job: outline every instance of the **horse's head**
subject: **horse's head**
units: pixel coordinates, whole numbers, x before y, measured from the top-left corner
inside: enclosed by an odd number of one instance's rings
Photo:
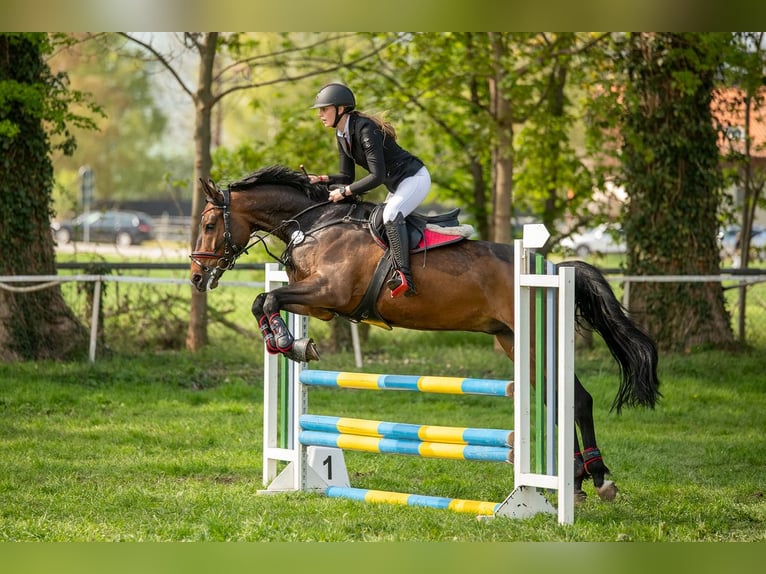
[[[251,231],[247,221],[231,209],[230,200],[230,190],[220,190],[213,181],[202,181],[208,204],[201,215],[195,249],[191,255],[191,283],[201,292],[214,289],[223,273],[234,266],[237,258],[244,250],[249,240]]]

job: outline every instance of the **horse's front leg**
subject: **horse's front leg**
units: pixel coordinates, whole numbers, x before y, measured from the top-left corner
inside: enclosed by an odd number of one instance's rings
[[[282,354],[293,361],[306,362],[313,360],[319,360],[319,354],[315,344],[311,338],[307,338],[296,340],[282,318],[280,312],[279,302],[272,292],[265,292],[258,295],[252,304],[251,311],[258,323],[268,352],[272,354]]]
[[[265,343],[267,350],[270,354],[276,354],[281,352],[277,345],[275,335],[271,328],[269,319],[264,312],[263,308],[267,293],[263,292],[256,297],[252,304],[251,311],[257,322]]]

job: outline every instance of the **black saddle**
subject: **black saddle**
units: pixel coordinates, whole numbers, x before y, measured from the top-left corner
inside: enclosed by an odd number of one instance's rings
[[[458,227],[460,224],[458,219],[460,208],[454,208],[441,214],[429,215],[423,214],[416,211],[407,216],[406,220],[410,250],[413,253],[423,250],[423,247],[419,247],[423,239],[426,227],[429,224],[441,227]],[[375,241],[385,247],[389,246],[385,231],[385,226],[382,218],[385,205],[381,203],[374,207],[369,218],[370,231]]]

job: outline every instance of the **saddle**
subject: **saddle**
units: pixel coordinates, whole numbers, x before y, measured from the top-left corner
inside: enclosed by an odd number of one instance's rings
[[[413,212],[405,220],[407,225],[410,253],[416,253],[431,248],[459,241],[470,235],[471,229],[466,235],[466,228],[471,226],[461,226],[458,220],[460,208],[454,208],[442,214],[429,215]],[[388,240],[385,234],[385,226],[383,222],[383,211],[386,204],[378,204],[373,209],[369,217],[369,228],[373,238],[383,249],[388,249]]]
[[[417,253],[463,241],[472,234],[473,228],[469,225],[461,225],[458,220],[460,208],[454,208],[444,213],[431,215],[414,212],[405,218],[409,241],[410,253]],[[345,318],[353,322],[366,322],[391,331],[391,326],[379,314],[377,308],[377,299],[384,282],[394,269],[389,252],[383,217],[384,203],[374,207],[369,216],[369,230],[374,240],[384,251],[366,291],[359,305]]]

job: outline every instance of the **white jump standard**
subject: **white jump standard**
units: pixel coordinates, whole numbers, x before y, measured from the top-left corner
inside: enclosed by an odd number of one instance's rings
[[[574,519],[574,466],[572,458],[574,439],[574,304],[575,270],[571,267],[561,267],[552,275],[528,273],[535,250],[543,246],[549,235],[542,225],[527,225],[524,230],[524,239],[515,241],[515,281],[514,382],[466,378],[331,372],[305,369],[303,363],[289,362],[286,385],[281,394],[283,422],[280,436],[277,357],[265,352],[264,431],[263,473],[264,493],[310,491],[359,500],[441,508],[487,516],[526,518],[542,512],[557,514],[559,523],[572,523]],[[514,396],[513,430],[451,427],[313,415],[307,413],[308,395],[310,385],[316,385],[384,391],[402,391],[456,394],[488,394],[499,398]],[[351,487],[342,449],[464,460],[512,462],[514,466],[514,490],[501,502],[473,501],[415,494],[396,493]],[[544,365],[549,377],[555,381],[549,388],[549,397],[555,396],[555,406],[549,401],[547,423],[548,451],[557,453],[552,465],[550,455],[545,473],[532,470],[532,385],[531,352],[532,318],[530,311],[534,293],[540,290],[550,293],[548,308],[555,307],[544,330],[547,336]],[[266,269],[266,290],[287,283],[287,275],[272,264]],[[307,319],[289,315],[290,327],[297,339],[307,339]],[[543,494],[543,490],[556,491],[557,503],[555,508]],[[547,420],[537,404],[536,420]]]

